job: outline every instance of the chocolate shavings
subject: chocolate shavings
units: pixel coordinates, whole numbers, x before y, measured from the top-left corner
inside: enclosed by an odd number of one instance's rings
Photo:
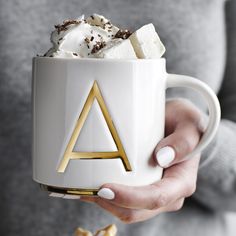
[[[115,34],[114,38],[128,39],[132,33],[128,30],[120,30]]]
[[[87,44],[90,43],[90,39],[86,37],[84,40]]]
[[[56,31],[57,29],[58,35],[61,31],[65,31],[69,28],[67,27],[73,24],[77,24],[77,25],[81,23],[81,21],[75,20],[67,20],[63,21],[63,24],[55,25]]]
[[[106,44],[103,40],[103,42],[96,41],[96,44],[94,45],[92,50],[91,51],[92,54],[97,52],[101,49],[106,46]]]

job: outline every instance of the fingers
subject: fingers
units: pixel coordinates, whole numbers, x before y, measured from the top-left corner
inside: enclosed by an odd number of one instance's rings
[[[132,209],[144,209],[151,210],[158,209],[164,207],[173,203],[179,199],[187,197],[191,195],[195,192],[196,186],[197,173],[200,156],[192,159],[173,166],[165,170],[163,177],[161,180],[153,184],[146,186],[141,186],[137,187],[131,186],[127,186],[119,184],[106,184],[102,186],[98,193],[98,197],[108,200],[112,204],[120,207]]]
[[[145,220],[163,212],[176,211],[182,208],[184,202],[184,198],[193,194],[196,188],[197,172],[200,156],[173,166],[165,170],[163,177],[163,179],[153,185],[141,187],[132,187],[114,184],[106,184],[101,189],[105,190],[100,197],[81,197],[81,201],[94,202],[117,217],[126,223],[133,223]],[[109,194],[107,195],[110,200],[104,199],[107,189]],[[112,194],[109,193],[111,190]]]
[[[98,205],[104,209],[109,212],[113,215],[117,217],[123,222],[128,223],[132,223],[140,221],[145,220],[148,215],[149,215],[147,211],[145,210],[139,210],[131,209],[120,207],[111,203],[110,201],[99,198],[98,197],[95,201],[97,204]]]
[[[184,172],[183,175],[170,175],[164,178],[158,182],[154,184],[146,186],[140,187],[132,187],[123,185],[115,184],[108,184],[104,185],[100,191],[104,194],[99,194],[101,198],[109,200],[109,202],[117,206],[125,208],[136,209],[142,209],[153,210],[164,207],[172,203],[181,198],[191,195],[195,190],[196,186],[195,181],[195,176],[193,179],[193,183],[191,183],[191,178],[184,179]],[[111,195],[106,195],[106,192],[112,192],[114,197],[112,200],[109,196]]]
[[[113,215],[117,217],[123,222],[128,224],[143,221],[153,217],[154,216],[164,212],[177,211],[181,209],[183,205],[184,201],[184,198],[179,199],[175,202],[167,206],[154,210],[142,210],[130,209],[117,206],[110,202],[110,201],[99,198],[89,197],[82,197],[81,200],[88,201],[96,202],[99,206],[109,212]]]
[[[191,159],[165,169],[163,177],[163,179],[168,179],[172,178],[177,179],[183,184],[184,192],[184,197],[188,197],[192,195],[195,191],[196,190],[197,176],[199,163],[200,159],[200,155],[198,155]]]
[[[203,125],[201,122],[202,114],[200,110],[193,104],[188,100],[179,98],[175,98],[166,102],[166,114],[165,119],[166,129],[166,135],[168,135],[174,131],[179,123],[191,122],[192,123],[199,127],[199,128],[204,130],[204,127],[201,126]]]
[[[200,111],[192,104],[182,99],[180,99],[167,102],[166,107],[166,126],[165,128],[167,137],[160,141],[156,147],[153,154],[154,159],[159,166],[166,168],[170,166],[183,161],[188,154],[192,152],[197,145],[203,132],[204,128],[202,116]]]
[[[200,139],[200,134],[197,128],[191,123],[187,123],[183,126],[179,125],[173,133],[160,141],[156,147],[154,153],[154,157],[157,163],[158,164],[162,167],[166,168],[172,165],[182,162],[188,154],[192,152],[197,145]]]

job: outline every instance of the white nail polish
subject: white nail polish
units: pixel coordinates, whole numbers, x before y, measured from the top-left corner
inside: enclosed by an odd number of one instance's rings
[[[72,199],[72,200],[76,199],[80,199],[80,196],[76,195],[71,195],[67,194],[62,197],[65,199]]]
[[[164,168],[168,167],[170,163],[174,160],[175,156],[175,152],[174,149],[168,146],[161,148],[156,154],[156,159],[160,166]]]
[[[97,194],[98,194],[99,197],[106,199],[111,200],[115,198],[115,194],[111,189],[107,188],[103,188],[99,190]]]

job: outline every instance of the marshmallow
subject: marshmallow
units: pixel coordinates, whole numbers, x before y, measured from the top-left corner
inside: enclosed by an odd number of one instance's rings
[[[120,39],[116,39],[116,40],[111,41],[97,53],[96,52],[95,57],[101,58],[114,59],[137,59],[135,52],[129,39],[124,40]]]
[[[159,58],[164,54],[165,50],[165,48],[160,39],[157,33],[156,33],[154,25],[150,23],[150,24],[145,25],[133,33],[129,38],[132,44],[138,58],[144,59],[148,59]]]

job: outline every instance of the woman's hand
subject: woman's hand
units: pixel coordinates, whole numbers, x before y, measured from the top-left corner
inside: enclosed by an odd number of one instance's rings
[[[163,178],[159,181],[148,186],[134,187],[127,186],[116,184],[104,184],[98,193],[99,197],[80,197],[83,201],[94,202],[117,217],[125,223],[133,223],[146,220],[154,216],[163,212],[176,211],[182,208],[185,198],[190,196],[195,192],[198,167],[200,155],[188,160],[184,160],[184,157],[193,150],[198,143],[202,133],[203,127],[201,123],[201,112],[192,104],[183,100],[172,100],[167,102],[166,107],[166,137],[160,141],[155,149],[153,156],[155,164],[167,167],[164,172]]]

